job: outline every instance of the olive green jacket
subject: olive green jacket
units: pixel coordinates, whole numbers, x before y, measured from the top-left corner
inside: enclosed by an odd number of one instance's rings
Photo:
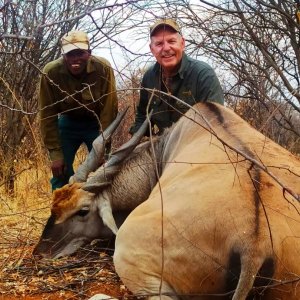
[[[130,130],[131,134],[135,133],[140,127],[145,120],[147,107],[149,100],[149,111],[153,110],[151,121],[152,125],[155,126],[160,135],[165,127],[169,127],[180,118],[180,116],[188,110],[188,106],[184,105],[185,102],[191,106],[198,102],[204,102],[209,101],[224,104],[224,95],[219,81],[213,69],[207,63],[193,59],[184,53],[178,73],[172,79],[171,90],[167,88],[163,81],[162,77],[161,66],[157,63],[150,67],[146,72],[143,77],[140,95],[140,100],[137,109],[135,121]],[[173,98],[159,92],[162,91],[178,98],[184,102],[183,103]]]
[[[67,69],[62,58],[60,58],[47,64],[44,69],[40,81],[39,96],[40,122],[42,137],[45,145],[49,152],[50,158],[53,161],[63,158],[59,136],[58,125],[58,114],[66,114],[73,118],[78,120],[93,119],[100,121],[100,130],[104,130],[114,119],[117,113],[117,100],[115,80],[114,74],[109,62],[105,59],[100,57],[91,56],[87,65],[87,73],[79,79],[72,76]]]

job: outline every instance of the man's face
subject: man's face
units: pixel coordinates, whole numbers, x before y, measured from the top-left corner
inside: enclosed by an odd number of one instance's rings
[[[179,64],[182,58],[185,45],[185,41],[183,37],[179,33],[175,32],[170,28],[166,27],[162,27],[157,29],[154,34],[151,38],[150,49],[157,61],[162,67],[165,72],[171,75],[178,71]]]
[[[86,70],[87,63],[90,56],[91,55],[89,50],[87,50],[75,49],[63,55],[67,68],[72,75],[77,76],[83,74]]]

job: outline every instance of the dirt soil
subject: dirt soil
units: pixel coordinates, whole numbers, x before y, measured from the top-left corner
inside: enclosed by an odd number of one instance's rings
[[[2,264],[2,271],[0,274],[0,299],[10,300],[17,299],[25,299],[29,300],[46,299],[50,300],[63,299],[86,299],[98,293],[106,294],[121,299],[133,298],[122,283],[115,272],[111,257],[112,251],[104,251],[95,245],[89,245],[72,256],[56,260],[38,259],[32,256],[33,245],[20,248],[11,249],[5,253],[1,253],[0,263]]]

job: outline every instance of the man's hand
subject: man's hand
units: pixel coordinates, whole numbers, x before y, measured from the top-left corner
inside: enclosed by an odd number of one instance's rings
[[[51,167],[52,173],[54,177],[63,177],[65,174],[65,167],[64,160],[62,159],[58,160],[56,160],[52,162]]]

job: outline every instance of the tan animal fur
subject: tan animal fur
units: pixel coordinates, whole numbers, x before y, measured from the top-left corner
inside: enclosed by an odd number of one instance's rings
[[[147,200],[135,209],[124,222],[117,234],[114,261],[117,272],[128,288],[136,295],[155,295],[150,299],[176,297],[182,295],[204,295],[230,292],[227,278],[230,271],[231,258],[239,258],[241,263],[241,274],[232,299],[241,300],[246,298],[260,269],[262,276],[268,277],[262,283],[267,286],[259,290],[263,299],[276,299],[295,300],[300,298],[300,204],[281,185],[300,195],[300,162],[296,157],[255,130],[230,110],[219,106],[198,104],[194,108],[209,121],[211,128],[207,131],[198,124],[208,128],[206,121],[193,111],[189,111],[186,118],[182,118],[172,130],[168,138],[169,149],[164,150],[166,166],[159,181]],[[223,144],[220,140],[251,158],[252,163]],[[266,167],[276,180],[256,166]],[[199,299],[223,299],[210,295]],[[231,299],[232,295],[226,296]]]

